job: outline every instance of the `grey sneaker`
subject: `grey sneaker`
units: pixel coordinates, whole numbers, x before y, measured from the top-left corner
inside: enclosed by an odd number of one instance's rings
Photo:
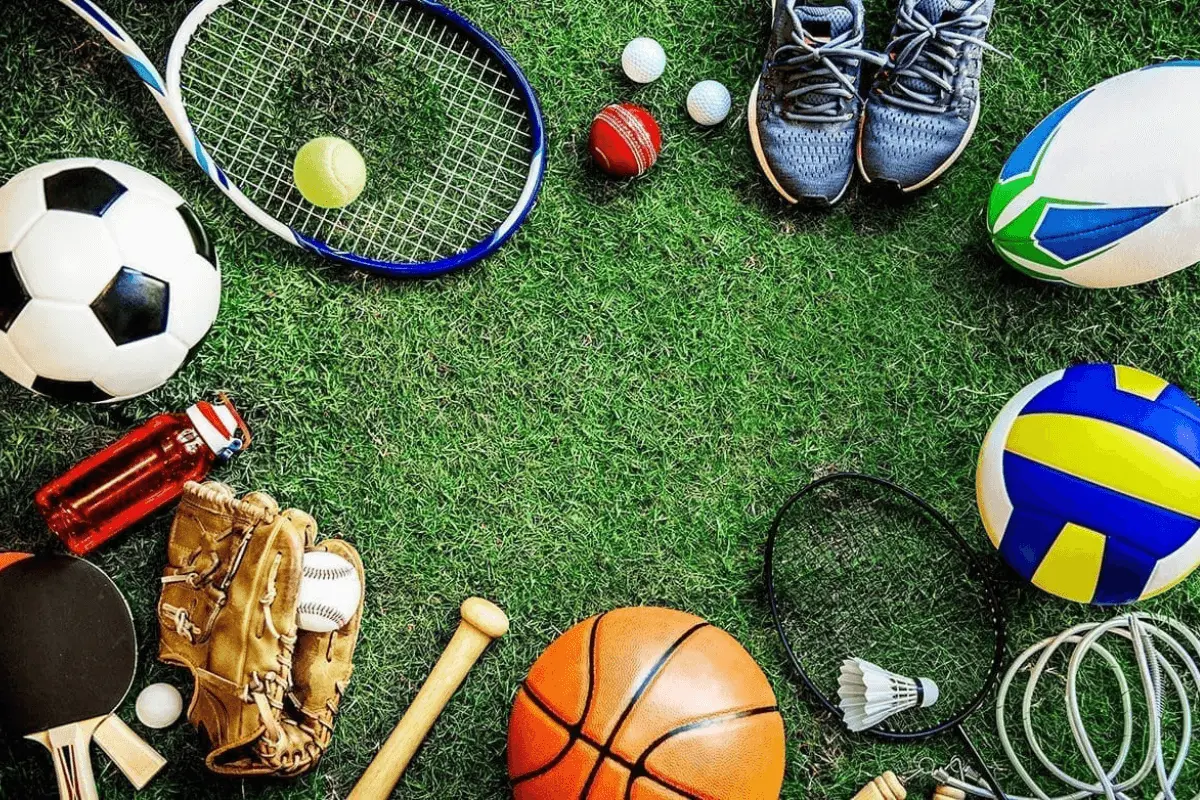
[[[917,190],[934,181],[959,157],[973,134],[980,113],[979,80],[984,49],[996,50],[985,41],[996,0],[901,0],[887,55],[887,63],[878,70],[867,96],[858,146],[858,165],[866,181],[892,184],[907,192]]]
[[[862,48],[864,29],[862,0],[840,0],[834,5],[801,5],[795,0],[775,0],[772,34],[763,68],[749,100],[748,119],[751,142],[764,172],[778,193],[790,202],[832,206],[843,196],[853,173],[855,139],[861,108],[860,79],[863,60],[882,63],[881,57]]]

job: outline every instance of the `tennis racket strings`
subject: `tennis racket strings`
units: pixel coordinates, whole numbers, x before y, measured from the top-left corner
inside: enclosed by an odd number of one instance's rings
[[[826,709],[840,718],[838,690],[839,669],[844,659],[858,657],[902,676],[931,678],[940,689],[940,698],[931,707],[902,710],[872,730],[888,738],[919,739],[956,725],[981,703],[994,682],[1003,654],[1003,624],[997,599],[962,540],[944,517],[898,486],[865,476],[835,475],[816,482],[791,499],[777,516],[768,548],[768,583],[779,631],[798,674]]]
[[[399,3],[394,0],[238,0],[198,5],[180,30],[168,66],[168,88],[177,94],[201,143],[252,203],[305,239],[324,244],[331,250],[382,263],[434,263],[452,261],[507,230],[527,211],[540,178],[541,124],[527,88],[518,86],[509,67],[446,16],[420,3]],[[292,183],[292,165],[299,142],[289,117],[304,114],[302,91],[307,73],[335,68],[352,102],[344,106],[349,139],[362,149],[372,142],[353,139],[355,114],[386,115],[398,110],[378,107],[397,97],[369,96],[378,83],[357,84],[360,57],[384,69],[403,71],[410,81],[396,88],[429,90],[444,119],[416,121],[442,124],[430,142],[436,153],[407,153],[430,162],[422,169],[387,162],[387,153],[368,161],[369,187],[363,198],[343,209],[323,210],[306,202]],[[407,184],[372,193],[369,184],[386,183],[387,173],[408,169]],[[365,137],[396,133],[377,129],[359,132]]]

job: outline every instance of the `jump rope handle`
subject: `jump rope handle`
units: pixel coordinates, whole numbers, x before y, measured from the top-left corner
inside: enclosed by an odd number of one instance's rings
[[[906,800],[907,793],[901,781],[892,771],[888,771],[874,779],[853,796],[852,800]]]
[[[434,668],[403,717],[350,794],[348,800],[387,800],[437,718],[476,662],[491,643],[507,633],[510,621],[499,607],[481,598],[470,598],[462,606],[459,627]]]

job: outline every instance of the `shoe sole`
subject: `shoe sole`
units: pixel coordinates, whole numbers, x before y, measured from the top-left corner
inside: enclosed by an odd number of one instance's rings
[[[968,129],[960,143],[945,161],[928,176],[917,183],[907,187],[899,187],[901,192],[908,193],[915,192],[926,187],[942,176],[959,158],[966,148],[972,138],[979,119],[982,104],[981,99],[976,102]],[[858,143],[856,149],[856,159],[859,173],[865,182],[869,184],[873,183],[872,179],[867,175],[863,162],[862,153],[862,139],[866,118],[866,108],[860,117],[858,135]]]
[[[761,80],[761,76],[755,83],[750,96],[747,112],[748,128],[752,146],[759,162],[762,171],[778,194],[792,205],[799,204],[801,200],[794,197],[784,189],[772,170],[764,153],[757,129],[757,101]],[[832,206],[841,200],[849,186],[852,178],[852,173],[836,197],[831,200],[826,201],[815,198],[805,198],[805,204],[812,205],[825,205]],[[776,11],[776,0],[772,0],[772,21]]]

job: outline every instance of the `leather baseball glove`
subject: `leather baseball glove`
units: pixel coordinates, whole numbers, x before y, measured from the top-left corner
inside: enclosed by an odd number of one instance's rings
[[[354,617],[340,630],[325,634],[298,630],[297,609],[303,554],[310,549],[327,550],[348,559],[363,580],[362,562],[351,545],[335,538],[316,545],[317,525],[311,516],[295,509],[281,510],[269,495],[255,492],[239,500],[223,483],[188,484],[171,530],[159,609],[161,661],[190,669],[196,685],[188,711],[188,720],[206,735],[212,747],[205,762],[213,772],[234,776],[269,775],[287,777],[301,775],[316,764],[331,742],[334,719],[352,673],[352,660],[361,623],[362,600]]]

